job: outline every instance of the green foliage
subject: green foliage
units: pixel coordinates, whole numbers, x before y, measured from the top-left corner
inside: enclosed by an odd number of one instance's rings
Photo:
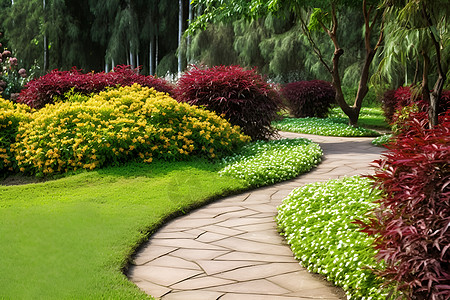
[[[358,230],[358,226],[352,223],[356,219],[366,219],[366,213],[378,205],[373,202],[379,199],[379,192],[372,190],[372,183],[369,179],[356,176],[337,180],[331,180],[325,183],[314,183],[296,189],[286,198],[278,209],[277,222],[292,250],[295,256],[309,271],[323,274],[330,281],[344,289],[351,299],[385,299],[388,293],[380,286],[382,282],[372,273],[371,268],[377,269],[382,268],[382,264],[377,263],[375,257],[376,251],[372,246],[374,238]]]
[[[19,170],[33,174],[46,175],[80,169],[93,169],[112,164],[116,164],[132,160],[136,160],[149,163],[155,158],[167,160],[182,160],[197,156],[212,158],[229,154],[251,139],[241,134],[238,128],[232,126],[225,120],[210,112],[185,104],[178,103],[167,95],[148,88],[143,88],[136,84],[130,87],[123,87],[99,93],[90,98],[75,96],[67,102],[61,102],[47,106],[33,114],[30,122],[21,124],[18,129],[17,142],[13,145]]]
[[[319,145],[314,143],[307,139],[300,138],[298,139],[285,139],[266,142],[262,141],[258,141],[245,146],[238,152],[235,155],[224,158],[221,162],[226,165],[219,173],[244,180],[252,186],[263,186],[294,178],[303,173],[307,172],[320,162],[322,151]]]
[[[441,60],[441,66],[444,74],[449,73],[450,41],[449,21],[448,17],[450,10],[447,0],[442,0],[430,1],[423,0],[419,1],[385,1],[384,4],[388,8],[385,18],[385,44],[382,55],[383,58],[378,67],[377,72],[371,80],[379,86],[387,85],[391,88],[397,88],[398,86],[414,84],[422,79],[422,74],[423,55],[426,54],[432,62],[426,75],[429,76],[430,83],[437,79],[437,57]],[[439,54],[436,50],[433,39],[439,44]],[[449,76],[447,76],[447,86],[449,83]]]
[[[372,144],[378,146],[384,146],[388,144],[392,141],[393,135],[394,134],[386,134],[381,136],[380,136],[376,138],[372,141]]]
[[[312,117],[313,118],[285,118],[280,121],[275,121],[272,123],[273,127],[279,130],[286,131],[309,134],[323,135],[328,136],[341,136],[345,137],[358,136],[378,136],[379,134],[375,131],[359,127],[353,127],[348,125],[348,120],[344,118],[328,118],[324,119]]]
[[[360,113],[359,120],[358,118],[358,123],[361,127],[369,129],[379,130],[383,130],[383,131],[391,129],[389,125],[385,119],[383,110],[379,106],[379,102],[377,102],[377,107],[362,107]],[[340,108],[336,107],[330,111],[329,117],[336,118],[345,119],[346,117]]]
[[[187,51],[187,56],[189,57],[190,63],[209,66],[224,65],[229,65],[236,64],[238,57],[236,52],[233,47],[234,39],[234,35],[233,26],[226,24],[210,24],[204,31],[200,31],[191,37],[191,42],[189,47],[184,39],[183,47],[188,48],[183,50]]]

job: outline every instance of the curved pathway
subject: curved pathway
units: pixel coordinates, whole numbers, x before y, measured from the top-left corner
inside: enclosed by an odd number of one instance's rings
[[[371,172],[370,163],[381,156],[382,148],[371,145],[372,138],[351,138],[329,137],[302,134],[282,133],[283,137],[307,137],[320,144],[324,152],[321,164],[310,172],[292,180],[219,200],[172,221],[167,224],[155,233],[134,258],[134,262],[130,267],[128,277],[144,291],[156,298],[167,299],[199,300],[206,299],[243,299],[247,300],[256,299],[344,299],[344,292],[325,281],[321,276],[308,273],[294,258],[289,247],[278,233],[275,220],[276,208],[292,190],[307,183],[321,181],[359,174],[367,174]]]

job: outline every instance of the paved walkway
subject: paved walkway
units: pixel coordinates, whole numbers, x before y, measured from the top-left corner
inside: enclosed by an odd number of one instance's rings
[[[293,180],[222,199],[170,222],[154,234],[149,241],[135,257],[128,275],[142,290],[156,298],[192,300],[213,299],[275,300],[280,299],[344,299],[343,291],[333,286],[318,275],[310,274],[295,260],[289,247],[278,233],[274,219],[276,208],[292,190],[307,183],[322,181],[346,176],[371,173],[370,162],[379,157],[382,149],[371,145],[372,138],[340,138],[288,133],[282,133],[283,137],[307,137],[320,144],[324,152],[322,163],[312,171]]]

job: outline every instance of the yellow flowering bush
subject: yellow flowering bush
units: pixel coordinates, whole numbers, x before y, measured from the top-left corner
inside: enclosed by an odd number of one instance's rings
[[[3,174],[14,170],[15,162],[14,155],[11,150],[11,144],[15,143],[20,121],[29,121],[31,118],[31,110],[28,106],[21,104],[14,104],[13,102],[4,99],[0,97],[0,172]]]
[[[250,140],[248,136],[243,135],[238,127],[230,125],[227,121],[210,112],[185,104],[179,103],[166,94],[136,84],[131,86],[105,91],[91,97],[82,97],[73,94],[68,101],[49,105],[34,113],[31,122],[21,124],[18,134],[18,142],[14,149],[18,166],[21,171],[43,175],[66,172],[70,170],[85,169],[93,169],[134,159],[145,162],[150,162],[154,159],[179,160],[186,159],[191,156],[202,156],[212,158],[229,154]]]

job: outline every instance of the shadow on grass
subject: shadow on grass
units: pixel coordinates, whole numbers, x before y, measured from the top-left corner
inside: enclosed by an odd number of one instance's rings
[[[183,161],[169,161],[157,160],[151,163],[132,162],[127,162],[120,165],[111,166],[107,166],[97,170],[89,171],[85,170],[71,171],[64,174],[60,174],[44,177],[37,177],[20,173],[12,174],[6,174],[0,177],[0,185],[6,186],[31,184],[55,181],[74,176],[79,176],[88,181],[91,178],[105,177],[110,178],[110,181],[114,181],[114,178],[133,178],[142,177],[151,178],[159,176],[163,176],[175,171],[186,169],[196,169],[208,171],[218,171],[220,168],[218,160],[214,161],[204,159],[194,158],[194,159]]]

